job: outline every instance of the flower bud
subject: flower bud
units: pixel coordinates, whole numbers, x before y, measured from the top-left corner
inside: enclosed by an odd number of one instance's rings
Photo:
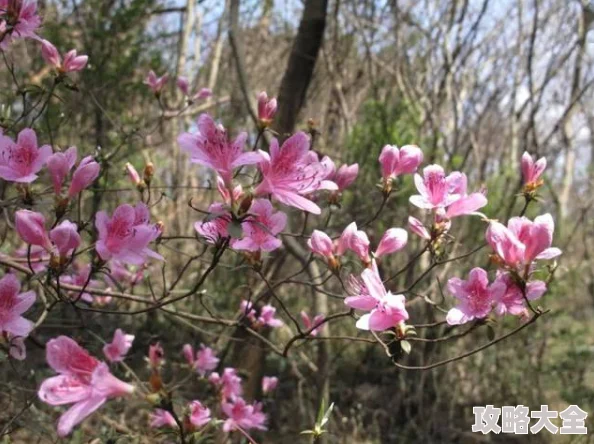
[[[153,176],[155,171],[154,165],[152,162],[148,162],[145,167],[143,175],[144,177],[144,182],[148,185],[150,185]]]

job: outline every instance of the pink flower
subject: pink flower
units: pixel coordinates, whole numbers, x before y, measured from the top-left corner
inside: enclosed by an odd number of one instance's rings
[[[269,99],[266,92],[262,91],[258,96],[258,118],[263,126],[268,126],[272,121],[277,110],[277,102],[276,98],[271,98]]]
[[[40,399],[51,405],[61,405],[74,403],[74,405],[61,416],[58,425],[58,436],[64,437],[70,434],[73,428],[100,407],[109,399],[129,394],[134,391],[134,387],[118,379],[111,374],[106,364],[97,360],[70,338],[64,335],[49,341],[46,346],[46,358],[48,363],[59,375],[46,379],[42,384],[38,393]]]
[[[422,238],[427,240],[431,240],[431,236],[429,232],[426,228],[421,221],[409,215],[408,221],[408,225],[410,230],[417,235]]]
[[[386,290],[382,282],[376,269],[365,269],[361,275],[362,285],[359,286],[360,292],[358,295],[345,298],[345,304],[352,308],[370,311],[370,313],[365,314],[356,322],[356,327],[363,330],[368,330],[381,331],[393,327],[402,322],[407,320],[409,316],[405,307],[405,297],[402,295],[394,295]]]
[[[539,179],[546,167],[547,163],[546,158],[542,157],[535,162],[528,152],[524,152],[522,156],[521,167],[524,184],[528,186],[533,186],[538,185]]]
[[[414,173],[423,160],[423,153],[416,145],[406,145],[398,149],[398,147],[391,145],[387,145],[383,147],[379,160],[382,171],[382,177],[387,181],[392,180],[401,175]]]
[[[241,133],[234,141],[230,142],[226,132],[222,125],[217,125],[209,114],[201,114],[197,119],[198,133],[194,134],[190,133],[183,133],[178,138],[178,143],[182,149],[190,154],[191,158],[191,162],[200,164],[208,168],[214,169],[223,179],[226,184],[231,184],[234,169],[244,165],[256,164],[261,160],[261,156],[257,153],[253,152],[244,152],[243,149],[247,136],[245,132]]]
[[[247,404],[245,400],[241,398],[238,398],[231,402],[224,402],[221,406],[223,411],[228,418],[223,425],[223,430],[226,432],[230,432],[240,428],[245,431],[252,429],[266,430],[265,421],[266,423],[266,417],[264,413],[262,413],[262,406],[258,403],[251,405]]]
[[[283,204],[316,214],[320,214],[321,210],[316,204],[304,196],[320,189],[338,190],[334,183],[324,180],[327,172],[323,164],[309,155],[310,140],[304,132],[298,132],[286,140],[280,149],[277,139],[273,139],[270,145],[270,154],[260,150],[262,160],[259,165],[264,178],[254,191],[257,196],[270,194]]]
[[[236,368],[225,368],[221,377],[216,371],[209,376],[209,381],[220,388],[221,394],[224,399],[232,399],[238,397],[242,394],[241,379],[237,374]]]
[[[535,260],[548,259],[553,259],[561,254],[561,249],[551,247],[554,229],[554,221],[549,213],[536,217],[533,222],[525,217],[515,217],[510,219],[507,226],[492,220],[486,232],[486,240],[502,261],[510,267],[517,267],[529,265]]]
[[[272,328],[282,327],[284,324],[282,320],[275,318],[276,312],[276,308],[270,305],[266,305],[261,308],[260,312],[260,316],[258,317],[258,321],[260,324],[268,326]]]
[[[64,152],[56,152],[49,157],[47,161],[47,166],[54,188],[54,192],[58,195],[60,194],[62,185],[66,177],[76,162],[77,154],[77,148],[73,146],[68,149]]]
[[[151,368],[155,369],[159,368],[162,364],[164,359],[164,350],[160,343],[150,344],[149,349],[148,358]]]
[[[155,95],[159,95],[162,89],[169,79],[168,75],[164,75],[161,77],[157,77],[153,70],[150,70],[144,82],[144,84],[148,85]]]
[[[459,299],[459,305],[449,310],[446,319],[448,324],[453,325],[460,325],[475,319],[481,319],[486,317],[491,311],[496,301],[503,297],[506,290],[506,285],[502,282],[497,280],[490,285],[486,271],[478,267],[471,270],[467,281],[457,278],[449,278],[447,287],[450,293]]]
[[[337,254],[340,255],[344,254],[346,250],[351,250],[359,257],[362,262],[367,263],[369,262],[369,250],[370,242],[365,232],[361,230],[358,230],[356,223],[353,222],[347,226],[339,239],[337,247]]]
[[[15,214],[15,226],[17,233],[25,243],[42,247],[47,251],[52,251],[52,245],[45,227],[45,219],[42,214],[28,210],[18,210]]]
[[[391,228],[384,233],[376,250],[374,253],[374,257],[378,258],[382,256],[396,252],[400,250],[406,246],[408,239],[408,233],[404,230],[400,228]]]
[[[335,183],[338,188],[337,191],[342,192],[343,191],[354,182],[358,174],[359,168],[358,164],[347,165],[343,163],[337,171],[334,161],[327,156],[324,156],[321,161],[326,169],[325,179]]]
[[[204,426],[209,423],[211,419],[210,414],[210,409],[202,405],[199,401],[195,400],[190,403],[190,413],[189,420],[192,425],[197,428],[200,428]]]
[[[128,352],[132,346],[135,337],[134,335],[126,334],[119,328],[115,330],[112,342],[107,344],[103,347],[103,352],[108,361],[113,362],[119,362],[124,360],[125,356]]]
[[[171,413],[165,410],[161,409],[156,409],[150,416],[150,422],[149,426],[152,428],[176,428],[177,424],[174,418]]]
[[[51,145],[44,145],[38,148],[36,133],[31,129],[23,129],[18,135],[16,143],[10,138],[0,133],[0,178],[11,182],[30,183],[37,179],[37,174],[45,164],[52,153]]]
[[[0,49],[5,49],[14,38],[25,38],[40,39],[35,33],[41,24],[41,19],[37,13],[37,2],[34,0],[0,0],[0,23],[4,24],[8,23],[12,24],[12,28],[0,44]]]
[[[256,312],[254,308],[252,303],[246,300],[242,300],[240,304],[240,308],[242,312],[243,312],[245,317],[247,317],[250,321],[255,322],[257,321],[256,316]]]
[[[86,65],[88,61],[88,56],[84,55],[80,56],[77,55],[77,52],[74,48],[65,55],[63,63],[59,53],[53,44],[46,40],[42,40],[42,56],[47,63],[53,66],[59,71],[63,73],[81,71]]]
[[[263,394],[267,394],[275,390],[278,384],[278,378],[276,377],[272,377],[264,376],[262,380],[262,390]]]
[[[509,273],[499,273],[495,282],[501,282],[505,287],[505,291],[498,294],[494,301],[495,312],[500,316],[507,314],[518,316],[526,316],[525,300],[521,290],[513,279]],[[546,291],[546,284],[542,281],[534,281],[526,283],[526,299],[533,300],[540,298]]]
[[[177,79],[176,84],[177,86],[184,95],[187,96],[189,95],[189,83],[187,78],[180,75]]]
[[[194,227],[198,234],[204,238],[208,243],[215,244],[220,239],[229,237],[228,226],[231,220],[231,215],[222,203],[212,203],[208,210],[210,214],[204,221],[199,221],[194,224]]]
[[[100,171],[100,166],[90,155],[81,160],[79,165],[74,172],[72,177],[72,181],[67,195],[72,198],[92,184],[98,176]]]
[[[143,203],[138,203],[135,207],[125,204],[118,207],[110,218],[105,211],[97,212],[95,224],[99,234],[96,249],[100,257],[104,260],[116,259],[125,263],[138,265],[144,263],[147,257],[163,260],[161,256],[148,248],[148,244],[159,236],[161,232],[159,226],[149,224],[150,215],[148,207]]]
[[[308,314],[304,311],[301,311],[300,314],[304,327],[306,331],[312,329],[310,333],[311,336],[317,336],[320,328],[325,318],[324,314],[319,314],[314,317],[312,321]],[[312,327],[316,327],[313,330]]]
[[[182,352],[186,360],[191,366],[195,368],[198,373],[203,376],[216,368],[219,362],[219,358],[217,358],[214,352],[211,348],[201,344],[200,349],[197,351],[195,357],[193,347],[189,344],[185,344],[183,347]]]
[[[269,200],[261,199],[255,199],[251,205],[248,216],[242,224],[243,234],[243,239],[234,239],[231,245],[233,249],[240,250],[269,252],[281,247],[282,243],[276,236],[285,228],[287,220],[286,214],[280,211],[275,212],[273,207]]]
[[[77,225],[67,220],[63,221],[49,232],[49,237],[61,257],[66,257],[73,252],[76,248],[80,247],[81,239],[78,233],[78,229]]]
[[[91,265],[89,264],[81,266],[75,262],[74,269],[74,273],[70,275],[60,275],[60,283],[74,285],[83,288],[86,286],[86,289],[100,288],[100,284],[99,281],[92,279],[88,279],[91,272]],[[85,292],[81,295],[79,291],[69,291],[68,294],[73,299],[79,299],[90,304],[94,302],[97,297],[94,298],[89,292]]]
[[[0,332],[7,333],[17,337],[27,337],[33,328],[34,323],[21,316],[35,303],[36,296],[34,291],[30,291],[23,293],[19,293],[21,286],[17,278],[11,274],[6,274],[0,281]]]

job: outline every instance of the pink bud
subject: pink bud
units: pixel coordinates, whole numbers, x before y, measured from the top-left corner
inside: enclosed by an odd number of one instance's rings
[[[272,121],[277,110],[277,102],[276,98],[269,99],[265,91],[262,91],[258,96],[258,117],[261,122],[268,124]]]
[[[387,180],[392,179],[400,175],[414,173],[423,160],[423,153],[417,146],[411,145],[406,145],[399,149],[395,146],[387,145],[382,150],[379,159],[382,171],[382,177]]]
[[[72,72],[81,71],[86,65],[88,61],[88,56],[84,55],[80,56],[77,56],[77,51],[73,49],[65,55],[64,60],[62,67],[63,71],[67,73]]]
[[[275,390],[278,385],[278,378],[276,377],[272,377],[264,376],[262,380],[262,390],[263,394],[267,394]]]
[[[115,332],[111,343],[105,345],[103,349],[104,354],[108,361],[113,362],[119,362],[123,361],[126,355],[132,346],[135,337],[134,335],[126,334],[122,330],[118,328]]]
[[[212,90],[209,88],[201,88],[198,93],[193,96],[193,100],[201,99],[205,99],[211,97],[212,95]]]
[[[140,184],[141,180],[139,173],[137,171],[132,164],[128,163],[126,163],[125,167],[128,174],[133,184],[136,185]]]
[[[57,68],[61,66],[61,58],[59,53],[55,46],[50,42],[46,40],[42,39],[42,49],[41,51],[43,59],[49,64]]]
[[[193,366],[194,364],[194,352],[193,347],[189,344],[185,344],[182,349],[182,354],[184,358],[185,358],[189,365]]]
[[[76,161],[77,155],[77,151],[76,147],[71,147],[64,152],[57,152],[51,155],[47,161],[47,166],[54,188],[56,195],[60,194],[62,185],[68,173],[71,169]]]
[[[67,220],[65,220],[50,231],[49,236],[51,240],[57,249],[60,256],[65,257],[75,249],[79,247],[81,240],[77,230],[77,225]]]
[[[337,252],[338,255],[342,255],[347,249],[352,251],[364,262],[369,262],[369,240],[365,232],[358,230],[355,222],[353,222],[346,227],[341,236],[338,243]]]
[[[408,239],[408,235],[406,231],[400,228],[391,228],[385,232],[374,254],[378,258],[387,254],[390,254],[400,250],[406,245]]]
[[[181,92],[186,96],[190,95],[189,94],[189,83],[187,78],[182,76],[179,76],[176,83]]]
[[[547,163],[546,158],[542,157],[535,162],[528,152],[524,152],[522,156],[521,165],[522,172],[524,183],[525,185],[536,184],[538,180],[544,171],[546,167]]]
[[[353,183],[358,176],[359,168],[358,164],[354,164],[349,166],[345,164],[340,167],[334,175],[332,179],[338,187],[339,191],[341,191],[345,189]]]
[[[164,356],[164,351],[160,343],[156,343],[149,346],[149,362],[151,367],[156,369],[162,364]]]
[[[100,166],[97,162],[93,160],[92,156],[87,156],[81,160],[79,165],[73,174],[72,181],[67,195],[72,198],[73,197],[92,184],[99,174]]]
[[[409,215],[408,221],[409,229],[423,239],[430,240],[431,236],[429,232],[426,228],[421,221]]]
[[[209,423],[211,419],[210,414],[211,414],[210,409],[202,405],[199,401],[195,400],[190,403],[190,411],[189,420],[193,427],[199,428],[204,426]]]
[[[323,232],[318,230],[314,230],[311,237],[308,241],[308,245],[311,251],[320,255],[327,258],[331,258],[333,255],[333,244],[331,238],[327,234]]]
[[[51,250],[51,244],[49,240],[48,234],[45,228],[45,219],[42,214],[28,210],[18,210],[15,214],[15,227],[18,234],[27,244],[40,246],[48,250]]]

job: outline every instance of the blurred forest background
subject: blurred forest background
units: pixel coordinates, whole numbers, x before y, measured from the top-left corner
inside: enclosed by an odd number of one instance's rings
[[[280,387],[264,409],[270,414],[270,432],[261,435],[261,442],[310,442],[298,432],[313,426],[321,395],[336,403],[328,443],[465,442],[563,442],[550,434],[485,436],[471,433],[473,405],[547,405],[559,411],[574,403],[590,413],[587,426],[592,430],[594,405],[594,87],[593,43],[594,3],[584,0],[40,0],[44,37],[59,47],[89,54],[89,65],[77,79],[78,91],[63,91],[49,106],[45,120],[58,146],[78,145],[80,153],[105,155],[110,162],[88,204],[100,208],[136,199],[122,167],[127,160],[140,168],[150,159],[156,165],[154,188],[164,195],[154,215],[165,223],[167,235],[190,235],[198,215],[187,210],[187,200],[204,209],[216,196],[216,191],[195,190],[210,183],[210,174],[190,164],[176,144],[176,135],[190,128],[198,114],[208,110],[234,133],[247,128],[255,136],[253,114],[258,91],[279,97],[279,115],[272,128],[282,134],[306,128],[312,118],[318,132],[316,150],[338,161],[360,164],[358,181],[344,196],[341,209],[334,212],[330,226],[340,231],[349,221],[367,219],[380,203],[378,155],[384,144],[419,144],[426,160],[468,173],[470,183],[488,188],[487,216],[506,220],[521,210],[519,160],[525,150],[549,161],[541,202],[529,208],[529,218],[550,211],[557,222],[554,244],[564,250],[550,290],[539,304],[552,311],[521,333],[484,352],[431,371],[415,372],[395,369],[381,347],[361,341],[304,341],[284,360],[240,333],[158,312],[133,317],[87,316],[86,326],[106,340],[115,324],[137,335],[129,364],[143,374],[148,344],[159,339],[177,360],[182,344],[203,342],[218,349],[226,364],[243,369],[248,379],[248,397],[257,397],[260,375],[279,375]],[[263,291],[263,283],[237,266],[241,259],[231,256],[226,263],[238,273],[221,267],[208,282],[205,300],[219,312],[235,312],[242,297]],[[457,340],[435,343],[430,338],[448,333],[448,327],[424,333],[401,363],[420,365],[460,354],[487,340],[489,329],[481,328]],[[195,89],[210,87],[214,96],[187,107],[172,80],[159,105],[143,81],[150,68],[159,75],[186,76]],[[414,187],[409,177],[368,230],[372,238],[391,226],[404,227],[412,209],[407,200]],[[284,285],[278,292],[294,310],[341,312],[343,303],[302,286]],[[483,249],[470,258],[435,268],[416,291],[438,301],[441,283],[489,260]],[[29,42],[10,49],[20,75],[33,85],[51,81],[37,48]],[[34,396],[41,374],[22,375],[22,390],[0,390],[0,423],[14,417]],[[25,428],[14,436],[15,442],[44,442],[51,436],[49,410],[34,406],[16,419]],[[454,243],[450,255],[458,255],[483,242],[484,225],[466,217],[455,224],[453,234],[465,244]],[[146,410],[129,405],[116,413],[129,430],[129,442],[155,442],[134,432],[146,430]],[[306,244],[288,240],[276,263],[285,272],[299,267],[299,250]],[[387,272],[401,268],[419,249],[420,242],[412,236],[407,249],[382,265]],[[328,325],[327,335],[358,335],[350,319]],[[411,307],[411,319],[442,319],[429,304]],[[0,69],[0,112],[7,113],[3,90],[13,88],[10,71]],[[65,312],[58,326],[87,339],[71,312]],[[414,280],[428,264],[422,262],[392,283],[399,289]],[[178,252],[180,268],[194,247],[178,240],[167,245]],[[145,294],[149,279],[159,279],[161,265],[155,265],[135,291]],[[204,311],[198,300],[188,300],[178,307],[194,314]],[[19,373],[20,363],[4,365],[2,380]],[[494,327],[497,332],[510,330],[519,321],[507,319]],[[72,442],[87,442],[84,423]],[[97,417],[93,421],[109,436],[111,426]],[[280,343],[292,336],[281,329],[273,334]],[[54,336],[50,324],[38,334]],[[172,255],[167,269],[175,271],[175,259]],[[328,285],[328,292],[342,293],[339,287]],[[42,352],[38,366],[45,371]]]

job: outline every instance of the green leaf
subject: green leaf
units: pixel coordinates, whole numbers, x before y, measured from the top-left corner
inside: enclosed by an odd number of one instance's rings
[[[333,409],[334,405],[334,403],[331,403],[329,407],[323,417],[320,423],[320,427],[323,427],[328,421]]]

